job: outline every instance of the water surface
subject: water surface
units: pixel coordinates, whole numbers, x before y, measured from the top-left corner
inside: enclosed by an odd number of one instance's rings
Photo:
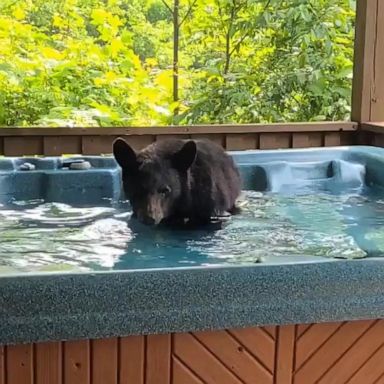
[[[15,201],[0,207],[0,273],[18,272],[65,271],[78,270],[89,271],[213,265],[233,265],[263,263],[302,262],[340,258],[358,258],[384,255],[384,192],[380,189],[360,187],[338,190],[323,190],[316,188],[303,188],[293,194],[288,189],[283,193],[262,193],[251,191],[243,192],[243,212],[225,222],[221,229],[185,230],[154,229],[143,226],[132,220],[129,205],[125,202],[114,203],[106,201],[103,206],[77,207],[55,202],[33,201]]]

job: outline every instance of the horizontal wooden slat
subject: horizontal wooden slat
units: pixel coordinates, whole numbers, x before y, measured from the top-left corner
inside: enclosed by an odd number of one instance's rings
[[[4,155],[7,156],[37,155],[43,155],[43,136],[15,137],[4,137]]]
[[[359,141],[358,142],[358,137],[360,132],[351,132],[347,131],[349,132],[341,132],[340,135],[340,145],[344,146],[357,145]]]
[[[43,149],[44,147],[43,154],[46,156],[58,156],[64,154],[82,154],[81,140],[81,136],[64,136],[66,137],[58,136],[47,136],[43,138]]]
[[[341,137],[340,133],[334,132],[330,132],[332,133],[326,133],[324,137],[324,146],[328,147],[331,146],[340,146],[341,144]]]
[[[283,133],[279,132],[281,133],[264,133],[260,134],[259,145],[260,149],[281,149],[290,148],[291,146],[291,134],[289,133]]]
[[[160,135],[156,135],[156,141],[171,139],[181,139],[185,140],[186,139],[190,139],[190,136],[187,134],[158,134]]]
[[[238,150],[257,149],[258,147],[258,135],[254,133],[249,133],[239,134],[235,133],[233,134],[227,134],[226,137],[226,143],[225,148],[228,150]]]
[[[107,154],[112,152],[112,142],[119,136],[91,136],[87,135],[82,137],[82,154],[87,155]]]
[[[82,154],[87,155],[112,154],[112,142],[120,135],[109,135],[91,136],[87,135],[82,137]],[[156,138],[152,135],[133,135],[131,136],[123,136],[124,138],[134,149],[139,150],[143,148],[152,143]]]
[[[355,144],[358,145],[372,145],[375,134],[375,133],[367,131],[359,130],[355,136],[354,139]]]
[[[373,138],[372,139],[371,144],[374,146],[380,147],[384,147],[384,134],[375,134]]]
[[[177,135],[181,134],[186,135],[190,134],[225,133],[251,133],[296,132],[316,132],[347,131],[353,131],[357,130],[358,124],[354,122],[320,122],[310,123],[306,122],[304,123],[286,123],[264,124],[236,124],[181,126],[147,127],[135,127],[117,128],[112,127],[108,128],[104,127],[76,128],[57,128],[49,127],[19,128],[0,128],[0,136],[67,136],[79,135],[83,136],[90,135],[109,135],[113,136],[124,135]]]
[[[156,140],[156,137],[152,135],[131,135],[133,136],[129,136],[125,137],[125,140],[136,150],[140,150],[144,148],[152,143]]]
[[[224,134],[209,133],[207,134],[191,134],[191,138],[197,140],[201,139],[206,140],[210,140],[223,147],[225,147],[226,141],[226,135]]]
[[[292,138],[292,148],[318,147],[322,147],[323,145],[323,136],[322,132],[311,132],[309,133],[293,133]]]
[[[371,123],[367,122],[361,124],[361,130],[363,131],[367,131],[375,133],[384,133],[384,122],[377,122]]]
[[[356,123],[346,122],[330,122],[326,123],[265,124],[231,125],[208,125],[181,127],[180,126],[137,128],[17,128],[0,128],[0,155],[11,156],[39,155],[50,156],[59,156],[65,154],[99,155],[112,153],[112,142],[118,137],[122,137],[138,151],[154,141],[170,138],[195,139],[209,139],[229,150],[294,148],[324,146],[363,144],[359,140]],[[379,125],[367,125],[369,129],[378,130]]]
[[[384,147],[384,122],[376,122],[374,123],[365,123],[361,124],[361,129],[358,136],[358,143],[362,145],[371,145],[375,146]]]

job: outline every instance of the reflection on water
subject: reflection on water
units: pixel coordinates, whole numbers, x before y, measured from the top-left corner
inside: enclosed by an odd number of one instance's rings
[[[320,260],[324,258],[359,258],[369,255],[380,256],[384,249],[384,195],[379,191],[357,189],[342,193],[308,192],[299,195],[263,194],[255,192],[244,192],[243,212],[227,221],[221,229],[184,230],[154,229],[143,226],[131,219],[127,203],[95,207],[74,207],[58,203],[45,203],[41,201],[16,202],[6,206],[0,206],[0,273],[8,273],[12,271],[50,271],[127,269],[247,263]]]

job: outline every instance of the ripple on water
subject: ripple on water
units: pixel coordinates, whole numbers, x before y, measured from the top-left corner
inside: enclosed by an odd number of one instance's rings
[[[380,229],[384,221],[384,196],[367,190],[335,194],[318,192],[295,196],[244,192],[241,214],[233,217],[219,230],[178,231],[167,229],[153,229],[142,226],[130,220],[130,213],[126,203],[101,207],[75,207],[59,203],[46,203],[42,201],[15,202],[7,206],[0,206],[0,273],[42,271],[101,270],[254,263],[261,259],[271,263],[291,261],[297,262],[330,258],[358,258],[373,254],[381,256],[384,251],[384,232]]]

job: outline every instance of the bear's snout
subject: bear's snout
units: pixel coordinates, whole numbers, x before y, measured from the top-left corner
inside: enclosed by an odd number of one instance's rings
[[[148,201],[144,205],[143,209],[139,209],[137,213],[138,220],[147,225],[158,225],[165,217],[160,197],[155,195],[148,197]]]
[[[163,220],[164,216],[159,214],[143,213],[138,212],[137,217],[139,221],[147,225],[158,225]]]
[[[145,224],[148,225],[155,225],[157,224],[154,218],[149,216],[143,216],[141,221]]]

